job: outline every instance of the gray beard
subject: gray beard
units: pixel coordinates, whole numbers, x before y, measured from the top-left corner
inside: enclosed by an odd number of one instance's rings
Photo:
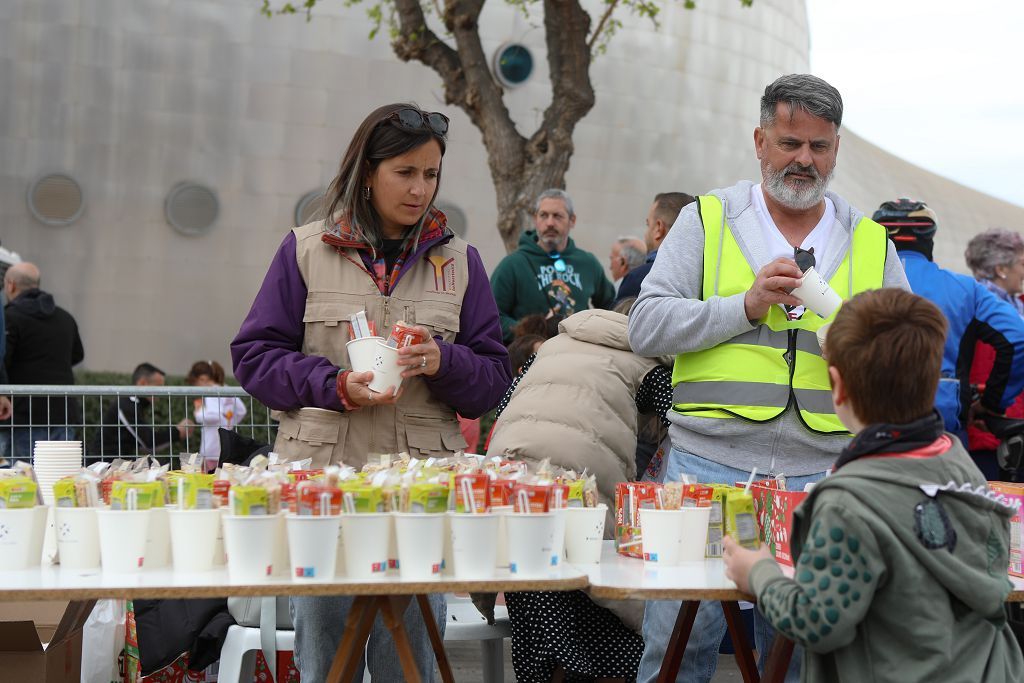
[[[762,163],[763,182],[762,186],[771,197],[784,206],[792,210],[807,210],[816,206],[822,201],[832,177],[834,169],[823,179],[812,166],[812,171],[815,175],[814,184],[803,189],[795,189],[785,184],[785,176],[787,172],[797,170],[806,171],[795,164],[791,164],[781,171],[776,170],[766,163]]]

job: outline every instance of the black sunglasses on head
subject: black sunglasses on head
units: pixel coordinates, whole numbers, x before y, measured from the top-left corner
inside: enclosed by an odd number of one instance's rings
[[[805,272],[810,268],[816,266],[816,260],[813,252],[814,248],[812,246],[810,250],[805,250],[799,247],[794,247],[794,259],[801,272]]]
[[[404,108],[388,114],[383,121],[390,122],[405,130],[416,132],[427,130],[440,137],[445,138],[449,128],[449,118],[438,112],[425,112],[412,108]]]

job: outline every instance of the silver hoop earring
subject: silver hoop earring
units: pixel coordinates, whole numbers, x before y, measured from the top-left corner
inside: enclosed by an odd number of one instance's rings
[[[371,197],[371,187],[367,186],[365,187],[364,188],[363,195],[365,200],[369,201]]]

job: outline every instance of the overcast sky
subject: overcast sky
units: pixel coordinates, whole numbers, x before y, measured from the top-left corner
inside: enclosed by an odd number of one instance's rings
[[[1001,0],[807,0],[810,19],[812,71],[835,85],[843,95],[845,108],[843,125],[890,152],[927,169],[1024,207],[1024,28],[1024,3]]]

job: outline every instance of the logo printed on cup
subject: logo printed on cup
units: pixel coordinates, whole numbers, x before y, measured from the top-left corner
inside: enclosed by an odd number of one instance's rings
[[[144,561],[144,557],[139,557],[137,562],[137,566],[141,568],[142,566],[143,568]]]
[[[656,562],[658,561],[658,557],[657,553],[644,553],[644,561]]]
[[[516,563],[510,563],[510,573],[517,573],[517,568]]]
[[[296,577],[301,578],[315,578],[315,567],[295,567],[295,573]]]
[[[550,561],[551,566],[558,566],[559,562],[559,559],[557,555],[552,555],[551,558],[551,563]]]
[[[387,570],[388,562],[384,561],[385,562],[376,562],[372,563],[371,568],[371,572],[375,573],[380,572],[384,572]]]
[[[431,573],[434,574],[439,574],[441,571],[443,564],[443,560],[442,563],[438,564],[432,564],[431,569]]]
[[[389,559],[388,562],[388,567],[391,569],[398,569],[399,567],[399,560],[395,559]]]

